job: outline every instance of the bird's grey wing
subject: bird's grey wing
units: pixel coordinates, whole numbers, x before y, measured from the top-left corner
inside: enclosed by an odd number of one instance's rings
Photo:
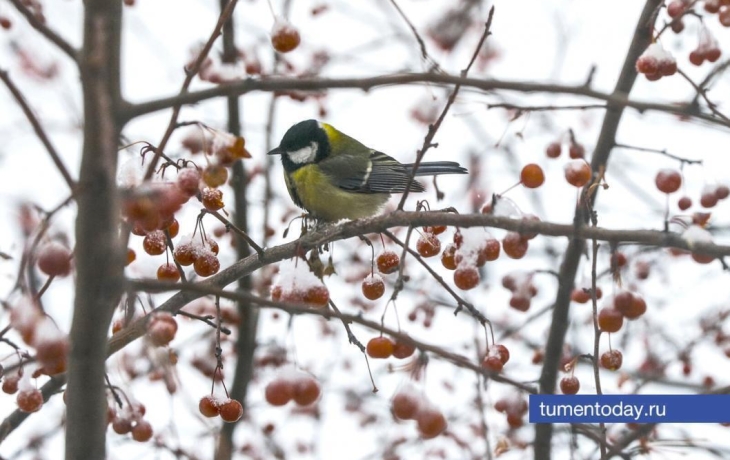
[[[409,176],[409,170],[396,160],[381,152],[373,151],[368,158],[358,157],[342,154],[326,159],[318,164],[332,180],[334,184],[343,189],[361,193],[401,193],[405,191]],[[410,187],[411,191],[418,192],[424,190],[423,186],[417,181],[413,181]]]

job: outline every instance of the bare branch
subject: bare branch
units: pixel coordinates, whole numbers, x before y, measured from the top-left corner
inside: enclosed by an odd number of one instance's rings
[[[9,0],[14,6],[28,21],[30,25],[76,62],[78,58],[78,51],[64,39],[59,35],[48,27],[45,23],[39,20],[28,7],[23,4],[22,0]]]
[[[36,134],[48,152],[53,162],[56,166],[63,177],[68,186],[72,192],[75,190],[75,183],[65,165],[61,159],[59,154],[51,142],[33,111],[28,104],[19,89],[14,83],[10,77],[7,71],[0,69],[0,78],[8,88],[20,106],[33,128]]]
[[[461,84],[457,84],[451,93],[444,108],[435,123],[429,126],[428,132],[421,148],[418,152],[416,159],[410,173],[407,184],[399,202],[397,209],[402,210],[410,191],[411,186],[415,178],[418,169],[426,152],[434,145],[433,140],[445,117],[455,100],[461,88]],[[473,65],[486,39],[492,33],[490,32],[494,11],[494,5],[490,9],[487,21],[484,28],[484,31],[466,68],[461,73],[461,77],[465,78]]]
[[[442,73],[403,73],[359,78],[323,78],[319,77],[303,78],[267,78],[259,79],[249,78],[236,82],[222,84],[216,87],[199,91],[189,92],[175,96],[137,104],[130,104],[124,109],[123,118],[127,120],[142,115],[180,105],[191,104],[218,97],[240,96],[252,92],[309,91],[319,91],[331,89],[361,89],[365,91],[380,87],[426,83],[434,85],[459,85],[484,91],[504,90],[526,93],[544,93],[580,96],[607,102],[613,107],[631,107],[641,112],[648,111],[657,111],[684,117],[689,117],[730,128],[730,124],[710,113],[699,112],[691,102],[683,104],[665,104],[633,100],[625,93],[620,92],[608,93],[597,91],[583,85],[566,85],[554,83],[542,83],[511,81],[479,78],[465,78],[461,76]]]
[[[186,69],[186,77],[179,92],[180,96],[186,94],[193,79],[200,70],[203,63],[207,57],[214,43],[221,34],[221,30],[228,19],[232,14],[238,0],[230,0],[221,13],[217,23],[207,42],[201,50],[191,68]],[[183,103],[179,102],[172,105],[173,111],[167,129],[156,149],[155,154],[150,163],[144,177],[145,180],[149,180],[153,175],[160,157],[161,152],[164,152],[166,146],[172,134],[177,127],[177,120]]]

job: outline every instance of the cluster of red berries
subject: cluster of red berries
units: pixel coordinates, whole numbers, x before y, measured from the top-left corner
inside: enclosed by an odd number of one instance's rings
[[[703,62],[707,61],[711,63],[715,62],[721,57],[721,51],[718,42],[706,27],[701,27],[700,38],[697,48],[689,53],[689,61],[694,65],[699,66],[703,64]]]
[[[488,349],[487,353],[482,362],[482,367],[493,372],[500,372],[503,368],[510,358],[510,353],[506,346],[500,344],[496,344]]]
[[[647,48],[637,60],[636,65],[636,70],[640,73],[644,74],[649,81],[655,81],[667,76],[674,75],[677,71],[677,64],[675,58],[658,43],[652,43]]]
[[[16,400],[19,409],[23,412],[30,413],[39,411],[43,405],[44,401],[41,391],[34,387],[26,377],[21,383],[21,379],[24,379],[22,367],[17,373],[10,375],[3,376],[2,391],[8,395],[12,395],[17,393]]]
[[[396,418],[403,420],[415,420],[417,424],[417,428],[419,432],[424,439],[431,439],[436,437],[447,429],[447,422],[442,412],[431,404],[424,396],[410,386],[400,389],[394,396],[391,402],[391,409]]]
[[[718,18],[720,23],[725,27],[730,27],[730,0],[704,0],[704,7],[705,11],[711,14],[718,14]]]
[[[470,229],[457,229],[453,237],[453,243],[447,246],[441,258],[442,265],[449,270],[454,270],[454,283],[459,289],[468,290],[475,288],[480,281],[479,267],[483,267],[486,263],[498,259],[501,251],[500,242],[480,228],[472,228]]]
[[[726,199],[730,194],[730,188],[725,185],[718,185],[706,184],[701,191],[700,204],[705,208],[712,208],[720,201]]]
[[[194,270],[197,275],[203,277],[211,276],[220,270],[220,263],[218,258],[219,246],[212,238],[202,237],[202,241],[199,241],[193,237],[182,239],[173,252],[173,256],[176,262],[182,266],[188,266],[193,265]],[[162,280],[175,281],[179,278],[179,273],[174,265],[168,263],[162,265],[158,271],[158,278]],[[172,274],[172,268],[175,268],[176,275]],[[161,278],[161,274],[170,278]],[[169,265],[173,266],[168,268]]]
[[[167,312],[156,312],[151,314],[151,316],[147,324],[147,336],[152,344],[156,346],[164,346],[170,343],[175,337],[178,327],[177,322],[171,314]]]
[[[585,147],[571,138],[569,145],[568,152],[570,159],[583,159],[585,156]],[[560,157],[562,152],[562,143],[559,141],[554,141],[549,144],[546,148],[546,157],[555,159]]]
[[[133,439],[138,442],[148,442],[152,437],[154,432],[150,423],[143,418],[147,410],[144,405],[140,404],[127,405],[125,410],[121,413],[110,409],[108,413],[112,428],[114,432],[121,435],[125,435],[131,433]]]
[[[619,331],[622,327],[624,318],[631,320],[639,318],[646,312],[647,306],[645,301],[639,294],[633,293],[627,290],[621,290],[614,295],[601,310],[598,315],[598,323],[599,327],[602,331],[611,333]]]
[[[10,324],[20,335],[23,341],[28,345],[36,348],[36,359],[39,365],[36,371],[37,375],[55,375],[66,371],[69,348],[68,338],[49,317],[45,316],[35,302],[25,299],[21,299],[10,312]]]
[[[522,273],[512,273],[504,276],[502,280],[502,285],[513,293],[509,303],[511,307],[519,311],[525,312],[531,307],[531,299],[538,294],[537,287],[533,284],[532,279],[533,278],[531,273],[526,274]]]
[[[315,308],[326,308],[329,302],[329,291],[323,284],[311,285],[305,288],[301,288],[293,284],[285,288],[280,285],[273,286],[271,292],[272,300],[277,301],[294,304],[305,304]]]
[[[524,424],[523,416],[528,413],[528,403],[520,396],[513,396],[515,397],[501,398],[496,401],[494,405],[495,410],[506,415],[507,422],[511,429],[516,429],[522,427]]]
[[[371,358],[378,359],[385,359],[393,356],[399,359],[404,359],[412,356],[415,351],[415,346],[404,341],[395,340],[395,341],[387,337],[379,336],[369,340],[366,346],[366,352]]]
[[[321,391],[319,383],[314,377],[307,373],[300,371],[288,370],[267,384],[265,391],[265,398],[268,403],[274,406],[283,406],[293,400],[298,406],[307,406],[312,404],[319,398]]]
[[[228,398],[221,400],[212,395],[208,395],[201,398],[199,402],[199,412],[204,416],[210,418],[220,416],[224,422],[233,423],[239,420],[243,415],[243,408],[241,403],[236,400]]]
[[[590,301],[592,297],[591,294],[591,287],[575,287],[571,293],[571,300],[577,303],[584,304]],[[600,287],[596,287],[596,299],[602,299],[602,291]]]
[[[273,285],[271,291],[272,300],[298,305],[304,304],[313,308],[327,308],[330,298],[328,289],[316,275],[311,270],[308,264],[299,259],[294,259],[280,264],[278,280]]]

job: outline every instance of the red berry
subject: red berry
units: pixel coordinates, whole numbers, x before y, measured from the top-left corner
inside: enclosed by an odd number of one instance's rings
[[[585,149],[582,144],[572,142],[569,148],[569,157],[572,159],[581,159],[585,157]]]
[[[150,319],[147,324],[147,335],[152,343],[157,346],[164,346],[170,343],[175,337],[178,327],[177,322],[171,314],[166,312],[157,312],[152,314]]]
[[[705,56],[704,55],[701,51],[695,50],[689,53],[689,60],[692,64],[696,66],[700,66],[704,61]]]
[[[384,359],[392,356],[394,349],[394,344],[392,340],[386,337],[381,337],[371,338],[366,347],[367,354],[371,357],[377,359]]]
[[[220,189],[208,188],[204,188],[201,192],[201,200],[203,205],[207,210],[212,211],[216,211],[222,209],[224,206],[223,197],[223,193]]]
[[[167,242],[165,234],[160,230],[154,230],[144,236],[143,242],[143,247],[145,251],[150,255],[160,255],[164,253],[167,246]]]
[[[22,412],[30,413],[39,411],[43,404],[43,397],[41,391],[37,389],[27,389],[19,392],[16,398],[16,400],[18,407]]]
[[[719,59],[721,55],[721,51],[719,48],[713,47],[714,48],[707,49],[704,54],[705,58],[710,62],[715,62]]]
[[[361,288],[364,296],[370,300],[376,300],[382,297],[385,290],[385,286],[383,280],[379,276],[375,275],[371,275],[364,280],[363,280]]]
[[[243,413],[243,408],[240,402],[233,399],[229,399],[220,403],[220,416],[224,422],[232,423],[238,421],[242,417]]]
[[[617,310],[623,314],[630,309],[633,302],[634,298],[633,294],[629,291],[624,290],[617,293],[614,298],[614,306]]]
[[[194,264],[194,270],[196,274],[202,277],[210,276],[218,272],[220,268],[220,263],[214,252],[207,250],[200,250],[196,258]]]
[[[204,416],[209,418],[218,416],[220,413],[220,407],[218,402],[212,395],[208,395],[201,398],[199,402],[199,412]]]
[[[442,433],[447,428],[447,423],[444,416],[440,411],[433,409],[426,409],[418,412],[416,418],[418,430],[422,437],[426,439],[430,439],[435,437]]]
[[[44,245],[38,250],[37,261],[38,268],[44,273],[49,276],[57,276],[61,277],[66,276],[71,272],[71,251],[63,245],[54,241]]]
[[[399,256],[395,252],[389,251],[385,251],[377,257],[376,263],[380,272],[384,274],[389,274],[393,273],[397,271],[400,263]]]
[[[685,10],[685,5],[683,1],[679,0],[671,1],[667,7],[667,12],[670,17],[675,18],[681,15]]]
[[[598,315],[598,325],[602,331],[611,333],[620,330],[623,324],[623,316],[620,311],[614,308],[603,308]]]
[[[730,7],[725,4],[721,8],[718,15],[718,18],[721,24],[725,27],[730,27]]]
[[[657,188],[664,193],[669,194],[676,192],[681,187],[682,181],[681,174],[677,171],[669,169],[662,169],[656,174],[655,183]]]
[[[416,247],[418,252],[422,257],[426,258],[435,256],[439,254],[441,249],[441,245],[439,240],[434,234],[430,233],[425,233],[419,237]]]
[[[510,304],[509,302],[510,307],[522,312],[529,310],[531,303],[531,299],[527,296],[519,294],[514,294],[510,299]]]
[[[617,370],[621,367],[622,363],[622,353],[617,350],[611,350],[603,353],[600,357],[600,363],[603,368],[613,371]]]
[[[537,188],[541,186],[545,181],[545,177],[542,169],[539,165],[535,164],[529,164],[524,166],[521,172],[521,182],[525,187],[530,188]]]
[[[546,149],[546,153],[547,157],[552,158],[557,158],[560,156],[561,152],[561,146],[560,142],[553,142],[548,145]]]
[[[171,263],[165,263],[160,266],[157,271],[157,277],[159,281],[177,282],[181,277],[180,273],[175,265]]]
[[[295,49],[299,46],[301,39],[298,30],[286,20],[282,18],[276,18],[274,25],[271,32],[271,41],[275,50],[282,53],[286,53]]]
[[[116,417],[112,422],[112,428],[115,433],[122,435],[129,434],[132,430],[132,425],[131,421],[127,418],[120,417]]]
[[[701,206],[705,208],[710,208],[714,207],[717,203],[718,199],[715,193],[706,192],[701,195],[700,202]]]
[[[459,266],[454,272],[454,283],[459,289],[464,290],[469,290],[474,288],[478,285],[480,280],[480,276],[478,271],[476,267],[470,266]]]
[[[177,188],[181,190],[186,196],[192,197],[198,193],[201,176],[198,170],[194,167],[190,168],[186,168],[179,170],[176,183]]]
[[[0,27],[7,30],[11,28],[12,27],[12,23],[10,19],[4,16],[1,16],[0,19]]]
[[[568,183],[576,187],[583,187],[591,180],[592,174],[590,166],[583,160],[575,160],[566,164],[564,168],[564,172],[566,180]]]
[[[309,287],[305,293],[302,300],[306,304],[316,308],[322,308],[326,307],[329,303],[329,292],[327,288],[323,285],[315,285]]]
[[[419,410],[420,403],[420,399],[412,394],[401,391],[396,394],[391,402],[391,406],[393,413],[398,419],[405,420],[414,419]]]
[[[140,442],[145,442],[151,439],[153,434],[153,430],[151,426],[148,422],[144,420],[139,420],[132,429],[132,437],[135,441]]]
[[[659,68],[659,62],[655,57],[651,56],[640,56],[637,60],[636,64],[636,68],[639,73],[647,74],[654,74],[658,72]]]
[[[127,254],[126,265],[130,265],[136,258],[136,253],[133,249],[129,248],[127,250]]]
[[[637,318],[643,315],[646,311],[647,307],[646,303],[642,297],[637,295],[634,295],[631,303],[628,308],[627,308],[621,312],[627,319],[632,320]]]
[[[480,256],[483,256],[486,261],[493,261],[499,258],[501,247],[500,242],[493,238],[491,238],[486,241],[485,245],[480,253]]]
[[[580,304],[584,304],[591,300],[591,293],[583,289],[578,288],[574,288],[571,294],[571,300]]]
[[[690,197],[684,196],[678,200],[678,208],[683,211],[689,209],[692,205],[692,201]]]
[[[268,384],[265,389],[265,398],[268,403],[274,406],[282,406],[288,403],[293,397],[294,390],[293,386],[289,381],[282,379],[275,379]]]
[[[729,195],[730,197],[730,187],[724,185],[720,185],[715,188],[715,196],[720,200],[728,198]]]
[[[580,388],[580,383],[578,379],[574,376],[567,376],[562,378],[559,385],[561,390],[563,394],[570,395],[577,394]]]
[[[441,260],[442,264],[446,269],[451,270],[456,270],[457,266],[455,259],[456,248],[453,244],[449,244],[442,253]]]
[[[412,356],[415,351],[415,346],[411,344],[398,341],[396,341],[393,350],[393,356],[398,359],[404,359]]]
[[[508,232],[502,241],[502,246],[504,251],[510,258],[517,259],[521,259],[526,253],[528,249],[528,241],[522,237],[519,233],[513,232]]]
[[[482,363],[482,367],[493,372],[500,372],[503,368],[504,364],[498,355],[488,355],[483,359]]]
[[[7,394],[15,394],[18,390],[18,383],[21,377],[16,374],[9,376],[4,376],[2,384],[2,391]]]
[[[502,363],[505,364],[509,361],[510,357],[510,355],[509,351],[505,346],[501,344],[494,345],[494,349],[495,348]]]
[[[320,387],[318,382],[313,378],[308,376],[308,377],[298,379],[293,384],[293,399],[299,406],[306,406],[311,404],[319,398],[320,394]]]
[[[435,235],[439,235],[445,232],[447,228],[447,226],[442,225],[439,225],[435,226],[428,226],[423,228],[424,233],[431,233]]]

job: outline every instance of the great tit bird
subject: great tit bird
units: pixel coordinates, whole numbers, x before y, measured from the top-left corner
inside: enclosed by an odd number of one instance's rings
[[[415,164],[403,164],[391,157],[366,146],[328,124],[312,120],[305,120],[290,127],[281,140],[280,145],[267,154],[281,156],[287,188],[294,203],[320,221],[335,222],[344,219],[356,219],[375,215],[389,198],[391,193],[404,193]],[[467,170],[454,161],[422,162],[416,171],[416,176],[430,176],[442,174],[466,174]],[[410,192],[423,192],[424,188],[422,184],[414,180],[410,186]]]

